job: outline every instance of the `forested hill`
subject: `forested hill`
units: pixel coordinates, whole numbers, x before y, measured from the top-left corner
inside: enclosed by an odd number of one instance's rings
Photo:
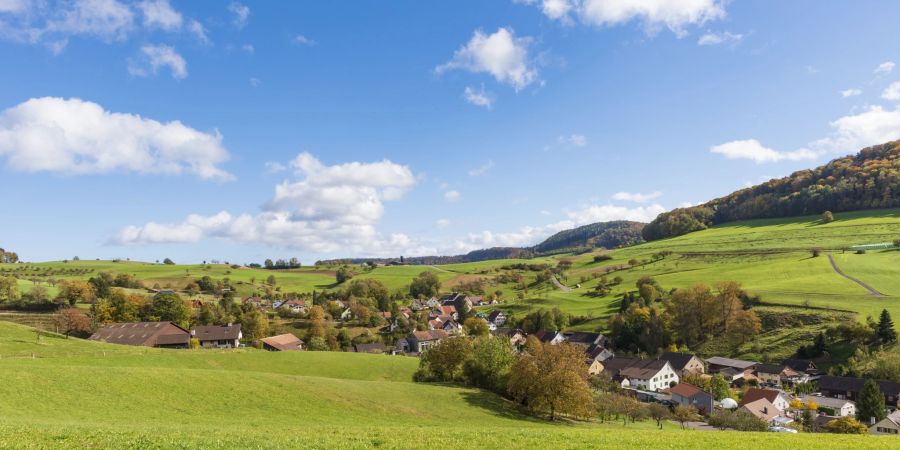
[[[836,159],[815,169],[798,171],[787,177],[771,180],[762,184],[737,191],[731,194],[694,207],[677,209],[661,214],[643,229],[643,238],[648,241],[676,236],[703,229],[712,225],[740,220],[797,216],[822,213],[826,211],[836,212],[895,207],[900,206],[900,140],[864,149],[857,154]]]
[[[642,242],[641,231],[645,225],[639,222],[625,221],[611,221],[590,224],[571,229],[558,232],[532,248],[537,253],[543,253],[585,247],[592,247],[614,248],[636,244]]]
[[[427,265],[472,262],[499,259],[522,258],[530,258],[538,255],[574,251],[587,248],[606,248],[611,249],[643,242],[641,231],[645,224],[639,222],[623,221],[612,221],[595,223],[559,232],[533,247],[497,247],[472,251],[464,255],[444,256],[428,256],[404,258],[402,263]],[[385,263],[397,263],[402,261],[396,258],[373,259],[369,258],[355,258],[346,260],[321,261],[318,263],[329,263],[344,262],[357,264],[366,262]]]

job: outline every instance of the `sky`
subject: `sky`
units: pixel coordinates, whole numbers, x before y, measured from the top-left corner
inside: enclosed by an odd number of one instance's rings
[[[182,263],[216,260],[244,263],[295,256],[307,264],[323,258],[458,254],[485,247],[532,245],[562,229],[610,219],[649,221],[662,211],[698,203],[900,137],[900,41],[889,36],[900,15],[900,3],[889,1],[639,0],[353,1],[252,2],[248,1],[0,0],[0,196],[5,204],[0,225],[0,247],[16,251],[24,261],[125,258],[152,261],[168,257]]]

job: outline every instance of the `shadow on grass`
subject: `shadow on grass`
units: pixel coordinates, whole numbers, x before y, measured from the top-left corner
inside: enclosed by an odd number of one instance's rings
[[[520,406],[509,400],[492,393],[479,390],[469,391],[461,393],[463,400],[471,406],[484,410],[497,417],[514,420],[518,420],[533,423],[565,425],[573,425],[571,421],[564,419],[559,419],[553,422],[546,420],[527,414]]]

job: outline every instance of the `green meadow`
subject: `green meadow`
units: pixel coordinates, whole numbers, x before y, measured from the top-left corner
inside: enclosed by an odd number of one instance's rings
[[[413,383],[411,379],[418,361],[407,357],[323,352],[272,353],[254,350],[222,351],[185,351],[133,348],[60,337],[46,332],[40,337],[29,327],[0,322],[0,442],[0,448],[436,448],[649,448],[746,448],[749,444],[769,448],[886,448],[892,437],[794,435],[697,431],[684,431],[670,422],[660,431],[650,422],[632,424],[560,421],[551,424],[523,415],[514,404],[488,392],[448,385]]]

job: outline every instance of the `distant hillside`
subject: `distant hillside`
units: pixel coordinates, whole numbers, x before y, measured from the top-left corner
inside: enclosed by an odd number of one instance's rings
[[[556,233],[534,247],[498,247],[476,250],[463,255],[445,256],[428,256],[403,258],[403,264],[424,265],[449,264],[501,259],[526,259],[541,255],[599,247],[611,249],[643,242],[641,234],[644,223],[628,221],[612,221],[595,223]],[[345,263],[358,264],[368,262],[386,264],[402,262],[397,258],[354,258],[352,259],[321,261],[316,264]]]
[[[729,195],[694,207],[677,209],[661,214],[643,229],[643,238],[648,241],[676,236],[703,229],[716,224],[749,219],[772,218],[819,214],[825,211],[837,212],[894,207],[900,206],[900,140],[864,149],[857,154],[836,159],[815,169],[798,171],[787,177],[771,180],[762,184],[737,191]]]
[[[532,248],[535,253],[548,253],[566,249],[586,247],[593,247],[614,248],[637,244],[643,242],[641,231],[646,224],[630,221],[613,221],[595,223],[556,233]]]

